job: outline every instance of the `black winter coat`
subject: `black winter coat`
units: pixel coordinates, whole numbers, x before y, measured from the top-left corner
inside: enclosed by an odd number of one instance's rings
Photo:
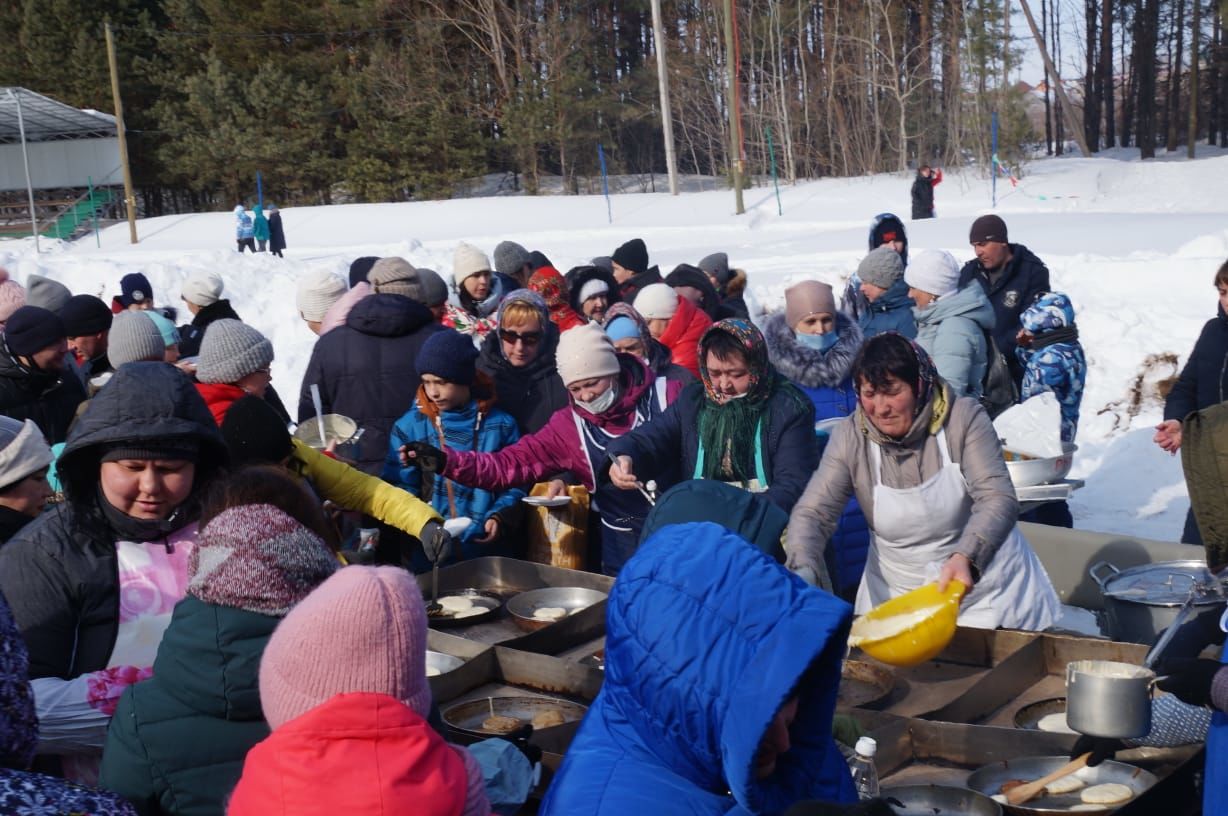
[[[195,499],[191,498],[168,520],[156,525],[147,522],[123,521],[102,513],[97,496],[99,463],[105,446],[120,441],[140,442],[189,435],[199,441],[193,498],[226,462],[227,451],[219,430],[190,379],[166,363],[141,362],[125,365],[94,398],[75,426],[57,465],[68,498],[25,527],[0,550],[0,593],[7,599],[30,652],[30,678],[53,677],[67,679],[107,667],[118,631],[119,603],[117,540],[163,540],[195,519]]]
[[[415,361],[421,347],[433,333],[443,330],[426,306],[401,295],[383,293],[369,295],[355,304],[343,325],[320,337],[313,349],[301,386],[298,413],[299,423],[316,415],[309,386],[319,384],[324,413],[336,413],[352,418],[365,430],[358,456],[358,465],[367,473],[378,475],[382,469],[393,424],[412,407],[420,382]]]
[[[66,369],[60,373],[33,370],[21,364],[11,353],[5,344],[0,344],[0,414],[22,421],[32,419],[40,428],[50,444],[62,443],[67,438],[69,426],[80,403],[86,399],[85,389],[76,374]]]
[[[1009,244],[1012,256],[1003,274],[992,285],[980,261],[975,258],[967,262],[961,270],[959,285],[961,289],[974,279],[983,286],[995,311],[995,327],[992,334],[996,344],[1008,363],[1017,386],[1022,383],[1023,367],[1015,353],[1017,332],[1021,329],[1020,314],[1032,305],[1038,295],[1050,291],[1049,271],[1043,262],[1022,244]]]
[[[515,420],[522,436],[538,432],[557,410],[570,404],[568,393],[557,371],[555,354],[559,337],[557,327],[552,323],[547,323],[542,347],[537,357],[527,365],[519,368],[513,366],[502,356],[498,332],[489,332],[482,345],[476,367],[494,380],[498,407],[508,412]]]
[[[623,301],[633,303],[636,295],[640,290],[652,284],[664,282],[658,267],[654,265],[642,273],[637,274],[627,280],[620,285],[620,294]]]
[[[11,539],[21,530],[32,522],[34,518],[11,508],[0,506],[0,545]]]
[[[912,220],[933,218],[934,204],[934,190],[932,179],[924,177],[918,172],[912,185],[911,192]]]
[[[280,212],[274,212],[268,216],[269,240],[269,248],[270,252],[276,252],[284,250],[287,247],[283,224]]]
[[[201,343],[208,325],[219,319],[230,319],[241,320],[228,299],[221,299],[200,309],[189,324],[179,327],[180,341],[179,350],[182,357],[193,357],[199,355]]]
[[[765,473],[769,482],[765,497],[786,513],[790,512],[819,464],[819,451],[815,429],[815,408],[809,400],[795,401],[778,392],[771,398],[763,424],[762,452]],[[632,457],[634,472],[643,481],[668,479],[666,475],[680,471],[682,480],[692,478],[695,473],[699,439],[698,417],[701,401],[707,398],[702,382],[697,381],[686,387],[663,414],[610,443],[607,449],[611,456],[626,455]],[[672,483],[659,485],[665,491]]]
[[[1184,367],[1166,400],[1163,418],[1182,421],[1192,412],[1220,403],[1228,399],[1228,317],[1220,305],[1217,310],[1217,316],[1205,324]]]

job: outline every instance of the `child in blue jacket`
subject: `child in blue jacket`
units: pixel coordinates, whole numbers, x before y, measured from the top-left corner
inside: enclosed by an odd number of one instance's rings
[[[423,345],[414,362],[422,380],[414,407],[396,422],[391,433],[383,477],[432,505],[445,519],[467,517],[473,522],[454,538],[458,544],[445,563],[486,555],[513,555],[511,544],[515,537],[511,528],[518,525],[520,516],[518,504],[526,492],[518,487],[497,492],[469,487],[435,474],[424,474],[417,466],[401,466],[399,449],[408,442],[424,441],[443,450],[495,452],[516,442],[520,436],[515,420],[506,412],[495,407],[494,385],[485,375],[476,371],[477,351],[470,338],[453,330],[436,332]],[[419,548],[412,557],[415,572],[426,572],[431,565]]]
[[[1073,307],[1068,296],[1060,293],[1043,293],[1020,317],[1022,328],[1017,337],[1016,353],[1024,368],[1021,390],[1021,401],[1050,390],[1059,401],[1061,412],[1061,441],[1072,444],[1076,434],[1087,369],[1083,348],[1079,342]]]

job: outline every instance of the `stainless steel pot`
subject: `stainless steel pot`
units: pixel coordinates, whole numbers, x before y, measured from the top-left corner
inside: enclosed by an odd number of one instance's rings
[[[1151,689],[1157,675],[1149,669],[1132,664],[1098,660],[1082,660],[1069,663],[1066,670],[1067,724],[1076,731],[1095,737],[1124,739],[1147,736],[1151,729]]]
[[[1158,562],[1121,570],[1106,561],[1100,561],[1089,567],[1089,574],[1102,589],[1108,633],[1114,640],[1150,644],[1175,620],[1183,604],[1192,596],[1194,608],[1192,618],[1204,615],[1221,615],[1225,607],[1225,599],[1203,560],[1187,560]]]

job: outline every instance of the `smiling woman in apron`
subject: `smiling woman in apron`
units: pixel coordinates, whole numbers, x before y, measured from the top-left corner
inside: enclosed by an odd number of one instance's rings
[[[789,566],[807,578],[823,576],[824,551],[849,496],[856,495],[873,533],[871,551],[857,596],[856,611],[861,614],[889,599],[936,580],[943,588],[953,578],[968,585],[958,622],[966,627],[1041,630],[1053,624],[1060,615],[1060,602],[1042,565],[1017,528],[1018,504],[994,429],[984,409],[973,398],[954,398],[923,349],[899,335],[890,332],[868,340],[853,368],[860,401],[857,411],[834,429],[820,466],[793,511],[785,540]]]
[[[689,385],[662,416],[618,440],[608,449],[616,459],[609,471],[612,483],[625,490],[634,490],[640,480],[654,479],[665,487],[670,485],[666,473],[681,462],[681,476],[729,482],[759,494],[789,513],[818,462],[818,445],[814,431],[815,411],[813,403],[771,365],[764,336],[750,321],[736,318],[719,321],[707,330],[699,342],[701,382]]]

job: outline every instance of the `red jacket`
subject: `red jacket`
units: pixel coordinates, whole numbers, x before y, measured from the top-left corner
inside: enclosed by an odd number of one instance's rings
[[[665,346],[670,350],[672,362],[689,370],[698,378],[700,374],[698,362],[698,343],[705,330],[711,325],[711,320],[706,313],[691,303],[687,298],[679,296],[677,309],[659,340]]]
[[[204,400],[219,428],[227,411],[234,402],[246,395],[242,388],[233,384],[211,383],[203,383],[197,382],[196,387],[199,393]]]
[[[465,813],[490,813],[479,784],[480,808],[467,810],[468,772],[459,750],[449,745],[412,709],[390,696],[373,693],[341,694],[280,727],[250,750],[227,810],[228,816],[267,816],[271,814],[301,816],[347,814],[415,814],[419,816],[460,816]]]

